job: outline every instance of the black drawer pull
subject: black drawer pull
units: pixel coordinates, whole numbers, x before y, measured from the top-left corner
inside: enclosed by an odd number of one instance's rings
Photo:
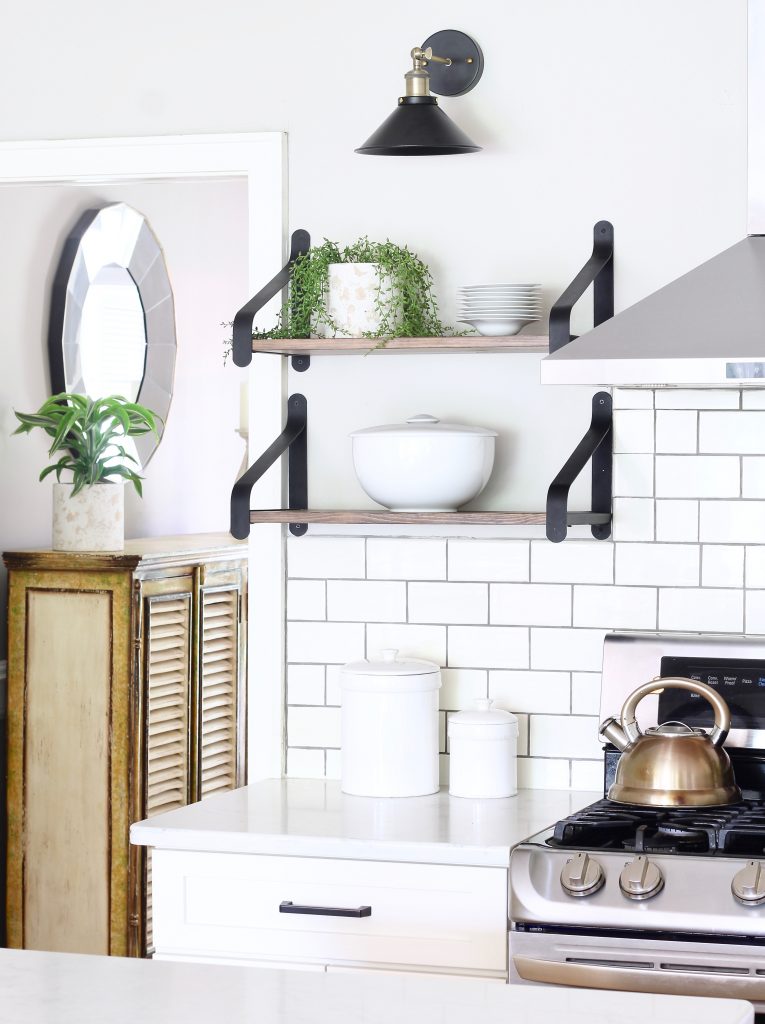
[[[370,917],[372,913],[372,906],[362,906],[354,908],[345,908],[316,906],[295,904],[291,901],[281,901],[279,908],[279,913],[352,918],[359,918]]]

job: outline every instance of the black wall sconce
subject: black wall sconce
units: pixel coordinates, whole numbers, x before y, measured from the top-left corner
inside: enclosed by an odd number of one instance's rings
[[[438,101],[431,91],[439,95],[458,96],[469,92],[480,80],[483,70],[483,55],[477,43],[466,34],[455,30],[444,30],[431,35],[422,45],[411,50],[413,68],[405,74],[406,94],[399,98],[397,108],[355,152],[367,155],[419,156],[469,153],[481,150],[438,106]]]

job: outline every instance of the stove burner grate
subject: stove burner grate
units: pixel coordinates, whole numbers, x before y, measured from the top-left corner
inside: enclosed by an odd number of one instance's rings
[[[643,853],[711,853],[760,854],[765,852],[765,803],[755,800],[746,800],[731,806],[704,808],[653,808],[619,804],[603,799],[560,821],[554,827],[553,834],[547,841],[549,845],[564,848],[615,849]]]

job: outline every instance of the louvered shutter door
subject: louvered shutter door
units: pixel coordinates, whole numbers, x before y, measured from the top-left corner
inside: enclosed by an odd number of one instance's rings
[[[233,588],[222,590],[202,590],[200,617],[199,769],[200,773],[199,795],[202,799],[217,792],[232,789],[237,785],[237,693],[239,633],[238,626],[239,590]]]
[[[146,791],[146,817],[187,805],[189,789],[189,704],[190,648],[192,614],[190,593],[170,597],[149,597],[146,602]],[[147,849],[146,874],[146,945],[151,946],[152,923],[151,854]]]

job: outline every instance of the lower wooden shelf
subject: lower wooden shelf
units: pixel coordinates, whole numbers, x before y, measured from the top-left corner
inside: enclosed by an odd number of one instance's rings
[[[288,523],[362,525],[366,524],[413,525],[482,525],[499,526],[546,525],[546,514],[540,512],[474,511],[440,512],[395,512],[387,510],[338,510],[278,509],[274,510],[255,510],[250,512],[250,524],[275,523]],[[610,522],[610,513],[568,512],[568,526],[602,524]]]

